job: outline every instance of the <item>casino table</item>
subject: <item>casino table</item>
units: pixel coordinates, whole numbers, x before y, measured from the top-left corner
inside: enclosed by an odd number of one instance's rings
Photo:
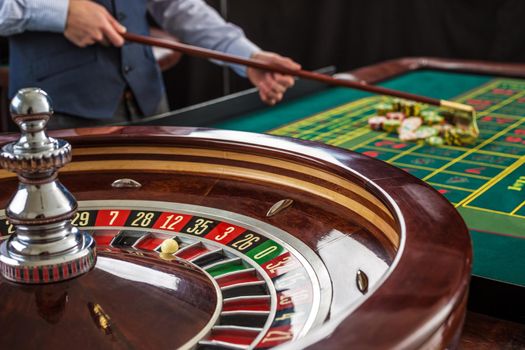
[[[453,146],[433,147],[418,143],[399,141],[396,135],[373,131],[367,126],[367,119],[374,114],[374,106],[386,98],[346,88],[333,88],[300,81],[284,102],[269,109],[258,103],[255,96],[245,93],[146,120],[143,124],[195,124],[225,129],[249,131],[315,141],[355,151],[394,165],[432,185],[456,207],[469,227],[474,247],[473,275],[484,278],[476,282],[500,281],[508,286],[525,286],[525,260],[522,255],[525,250],[525,65],[423,58],[410,58],[385,62],[363,68],[339,76],[425,96],[462,102],[476,107],[481,135],[475,145],[462,147]]]
[[[0,174],[0,242],[0,327],[3,331],[0,348],[30,349],[35,348],[69,349],[73,343],[80,349],[168,348],[210,350],[267,349],[282,345],[288,349],[384,349],[456,348],[465,315],[472,254],[467,228],[453,206],[430,186],[395,167],[363,155],[319,143],[261,134],[200,128],[123,126],[55,131],[51,140],[42,129],[51,111],[50,101],[40,89],[22,89],[12,101],[13,118],[20,127],[22,135],[1,135]]]
[[[374,115],[374,106],[386,98],[368,93],[344,88],[336,88],[298,79],[281,104],[273,107],[264,106],[258,99],[256,90],[248,91],[144,120],[143,125],[196,125],[224,129],[248,131],[315,141],[355,151],[391,164],[425,181],[442,194],[461,214],[469,229],[473,247],[473,265],[469,299],[469,314],[462,344],[466,348],[478,348],[483,344],[488,348],[506,346],[520,348],[524,343],[525,306],[523,302],[525,291],[525,185],[525,65],[430,58],[404,58],[380,63],[348,72],[340,77],[436,98],[463,102],[476,107],[481,136],[474,145],[462,147],[452,146],[434,147],[412,142],[400,142],[395,135],[369,130],[367,118]],[[322,73],[333,74],[335,70],[328,68]],[[519,322],[510,325],[502,320]],[[490,338],[499,340],[491,344]]]
[[[507,216],[513,220],[502,220],[487,228],[494,217],[480,220],[462,209],[476,208],[474,184],[487,194],[498,179],[512,175],[523,163],[522,147],[506,145],[521,142],[513,132],[523,121],[517,111],[525,94],[518,79],[505,77],[494,81],[484,75],[430,70],[418,71],[421,61],[391,63],[354,72],[349,78],[374,82],[396,75],[381,84],[407,90],[428,85],[417,92],[435,96],[437,87],[454,87],[453,96],[482,87],[482,95],[462,95],[480,111],[481,140],[471,148],[446,147],[438,148],[400,142],[392,136],[368,130],[366,119],[381,98],[347,90],[325,88],[299,81],[286,102],[274,108],[260,108],[252,91],[142,121],[159,126],[123,126],[58,131],[51,134],[72,143],[74,158],[59,174],[60,180],[78,199],[79,210],[67,212],[71,224],[92,234],[98,246],[97,266],[79,278],[52,284],[79,272],[90,262],[33,270],[5,264],[18,256],[0,257],[3,277],[26,285],[18,286],[0,279],[0,295],[17,300],[0,305],[0,325],[12,336],[0,338],[5,347],[29,347],[34,340],[62,349],[81,339],[81,347],[106,347],[110,344],[209,349],[265,349],[280,345],[290,348],[455,348],[461,341],[461,348],[496,347],[520,348],[525,342],[523,325],[494,318],[499,315],[520,322],[522,292],[518,257],[522,204],[518,203]],[[24,208],[53,212],[53,207],[39,205],[47,196],[40,189],[45,181],[56,181],[55,175],[44,171],[44,181],[0,171],[0,204],[9,208],[0,214],[0,240],[12,242],[14,229],[23,234],[32,227],[49,223],[38,214],[29,221],[10,222],[6,217]],[[68,162],[60,150],[48,155],[22,156],[18,165],[9,151],[2,154],[4,168],[32,171],[42,166],[61,167]],[[474,244],[474,262],[505,254],[505,260],[484,261],[491,269],[474,267],[475,277],[470,285],[470,301],[500,310],[487,316],[469,313],[463,333],[472,258],[469,230]],[[252,131],[257,133],[166,126],[184,123]],[[520,75],[521,70],[511,65],[497,75]],[[509,182],[510,191],[521,192],[521,181]],[[17,135],[1,135],[1,144],[16,140]],[[24,325],[34,330],[33,338],[23,337]],[[36,204],[24,205],[25,199],[36,192]],[[23,144],[32,137],[30,132],[18,141]],[[85,335],[77,333],[79,324],[84,324]],[[61,327],[66,337],[54,337]],[[493,212],[504,210],[500,202]],[[432,179],[434,171],[443,180]],[[59,215],[52,220],[69,219]]]

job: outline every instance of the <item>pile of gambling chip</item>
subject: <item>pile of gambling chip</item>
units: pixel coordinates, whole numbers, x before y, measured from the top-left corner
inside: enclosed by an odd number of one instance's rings
[[[394,99],[390,102],[382,102],[376,106],[376,115],[369,118],[368,123],[372,130],[381,131],[398,134],[401,141],[414,141],[421,140],[432,146],[451,145],[465,145],[474,143],[477,137],[468,127],[459,124],[455,125],[451,119],[441,115],[436,110],[422,110],[421,104],[410,101],[399,99]]]

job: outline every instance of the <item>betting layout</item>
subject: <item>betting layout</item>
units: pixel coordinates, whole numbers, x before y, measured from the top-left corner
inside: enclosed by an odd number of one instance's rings
[[[269,132],[275,135],[288,136],[317,141],[356,151],[392,164],[429,183],[454,204],[461,213],[472,233],[475,247],[495,244],[494,240],[507,240],[509,247],[513,246],[512,236],[519,240],[525,238],[525,144],[525,81],[516,79],[494,79],[454,100],[474,106],[477,111],[480,136],[473,146],[447,146],[435,147],[422,143],[400,141],[397,135],[370,130],[367,120],[376,113],[376,108],[384,99],[378,95],[355,101],[284,126]],[[474,259],[474,272],[484,276],[524,285],[525,281],[521,272],[508,270],[504,277],[500,275],[501,269],[478,267],[477,263],[485,259],[493,260],[488,249],[473,250],[488,255]],[[510,236],[509,240],[502,236]]]
[[[180,204],[166,203],[159,208],[171,207],[167,210],[142,207],[135,201],[132,206],[114,206],[112,201],[101,201],[93,206],[82,204],[83,208],[76,213],[72,221],[75,226],[87,230],[95,239],[98,251],[123,249],[141,253],[154,252],[165,259],[179,258],[189,262],[206,272],[210,279],[214,280],[222,298],[221,313],[216,325],[212,327],[209,335],[199,341],[198,349],[217,348],[249,348],[266,349],[299,338],[326,319],[331,297],[331,289],[328,273],[315,253],[297,239],[273,227],[233,213],[222,214],[217,210]],[[174,240],[179,249],[173,254],[162,254],[161,245],[167,240]],[[13,227],[4,217],[0,222],[0,233],[4,238],[13,233]],[[35,276],[28,271],[28,278],[44,278],[44,276]]]

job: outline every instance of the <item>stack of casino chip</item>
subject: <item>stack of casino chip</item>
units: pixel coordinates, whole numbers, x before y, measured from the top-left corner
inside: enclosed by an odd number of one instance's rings
[[[368,119],[368,123],[371,129],[375,131],[384,131],[390,133],[398,133],[401,140],[406,141],[414,141],[421,140],[432,146],[451,145],[458,145],[471,144],[476,140],[475,133],[467,128],[447,123],[447,119],[434,110],[421,110],[421,105],[414,102],[401,99],[392,99],[391,102],[383,102],[376,105],[376,115]]]
[[[390,133],[399,133],[398,129],[399,129],[402,123],[405,118],[405,115],[401,112],[390,112],[386,113],[386,119],[384,123],[383,124],[383,130]]]
[[[460,135],[457,128],[450,128],[445,130],[443,135],[444,141],[446,144],[451,145],[461,145],[461,142]]]
[[[421,112],[421,115],[423,119],[425,125],[430,125],[428,126],[436,125],[440,125],[445,123],[445,118],[434,111],[429,110],[431,111],[425,111]]]
[[[422,125],[422,121],[421,118],[417,117],[410,117],[403,120],[403,121],[400,128],[399,129],[399,138],[403,141],[410,141],[417,140],[418,138],[416,132],[421,125]]]
[[[403,101],[402,99],[396,98],[392,100],[392,105],[393,109],[392,110],[397,112],[401,112],[402,111]]]
[[[437,129],[430,126],[421,126],[416,130],[415,134],[418,140],[419,139],[426,139],[432,137],[437,136],[439,132],[438,131]]]
[[[368,123],[371,129],[376,131],[380,131],[383,130],[383,126],[385,121],[387,120],[386,117],[382,116],[375,116],[368,119]]]
[[[401,110],[405,115],[410,116],[420,116],[421,109],[420,104],[410,101],[403,101],[402,105],[401,106]]]
[[[384,123],[383,124],[383,130],[389,133],[397,133],[401,125],[401,121],[397,119],[386,119]]]
[[[389,120],[397,120],[401,122],[404,120],[406,115],[404,113],[400,112],[390,112],[386,113],[386,118]]]
[[[378,116],[386,116],[387,113],[395,111],[394,110],[392,103],[380,103],[375,106],[376,108],[376,112]]]
[[[408,117],[411,116],[420,116],[421,109],[421,105],[418,103],[411,101],[397,98],[392,100],[391,107],[392,107],[392,111],[404,113],[403,114]]]
[[[460,146],[469,144],[473,144],[477,138],[471,130],[458,127],[452,127],[444,129],[443,134],[444,143],[448,145],[453,145]]]
[[[368,123],[371,129],[377,131],[385,131],[391,133],[397,133],[400,126],[402,122],[405,118],[405,113],[400,112],[401,106],[399,100],[392,103],[387,103],[387,102],[376,104],[376,111],[377,115],[369,118]]]
[[[425,140],[426,143],[431,146],[436,146],[438,147],[444,145],[444,140],[442,137],[438,136],[431,136]]]

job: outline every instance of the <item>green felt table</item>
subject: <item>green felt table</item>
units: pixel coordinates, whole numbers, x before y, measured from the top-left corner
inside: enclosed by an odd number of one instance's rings
[[[466,147],[432,147],[419,143],[399,141],[395,135],[370,130],[366,120],[376,112],[374,106],[386,98],[355,90],[340,88],[331,88],[270,108],[262,109],[211,125],[217,128],[248,131],[293,137],[321,142],[363,153],[394,165],[428,182],[454,204],[462,215],[470,230],[473,242],[474,256],[473,274],[485,278],[525,286],[525,157],[525,80],[513,78],[433,70],[410,71],[384,81],[380,85],[399,90],[441,99],[460,101],[476,106],[481,135],[476,144]]]

